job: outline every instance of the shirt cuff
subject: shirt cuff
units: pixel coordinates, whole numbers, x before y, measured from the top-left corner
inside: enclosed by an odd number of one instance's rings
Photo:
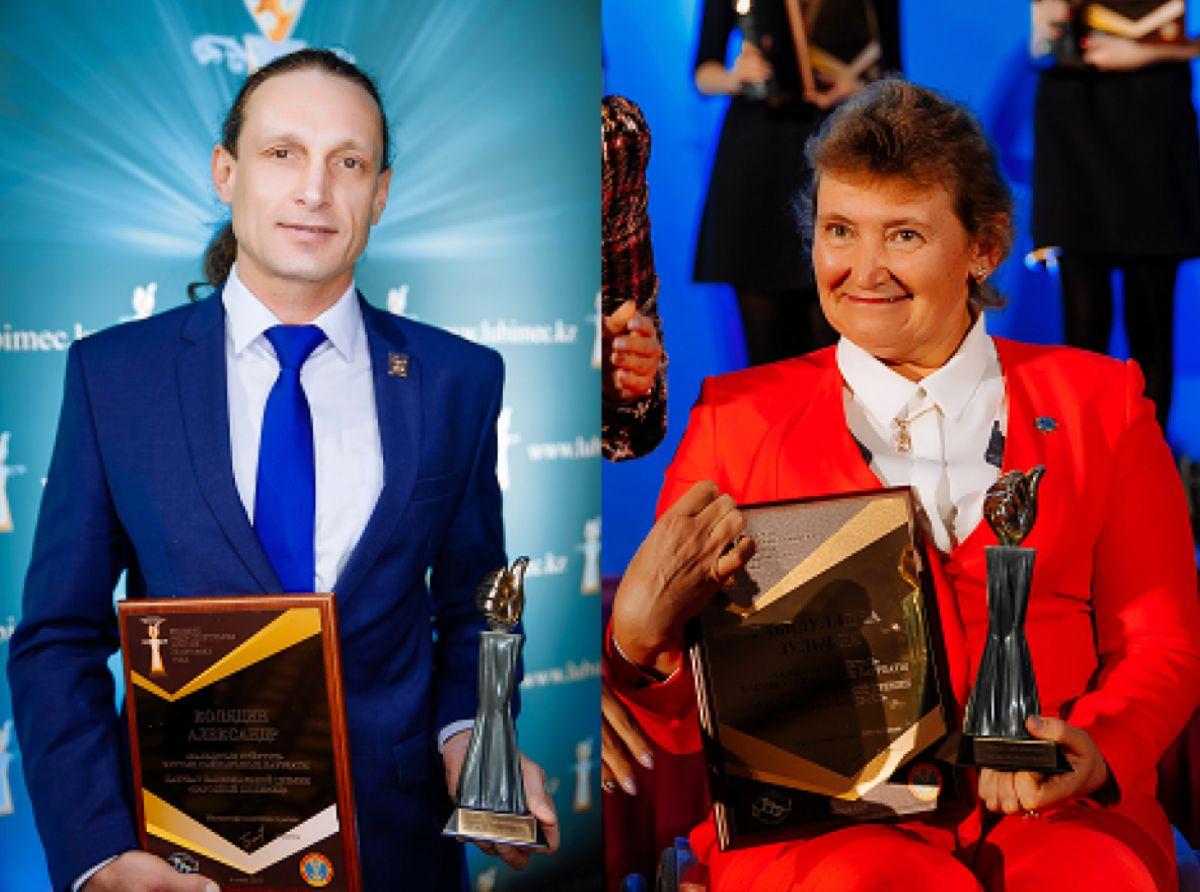
[[[75,881],[71,888],[73,892],[79,892],[82,888],[94,875],[114,861],[119,856],[113,856],[99,863],[83,874]]]
[[[472,729],[474,725],[474,720],[459,720],[448,724],[441,729],[438,735],[437,742],[437,748],[440,754],[443,750],[444,744],[450,737],[459,732],[465,730]]]

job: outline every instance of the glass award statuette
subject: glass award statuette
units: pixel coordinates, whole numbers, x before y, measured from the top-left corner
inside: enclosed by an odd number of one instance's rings
[[[491,627],[481,635],[478,681],[478,708],[458,782],[456,806],[442,834],[464,840],[498,842],[529,848],[548,847],[543,830],[526,806],[519,752],[510,704],[523,635],[513,632],[524,608],[524,577],[529,558],[519,557],[508,570],[503,567],[489,574],[478,587],[477,604]]]
[[[226,890],[247,889],[298,892],[315,888],[345,892],[361,891],[333,595],[324,594],[123,601],[118,605],[138,824],[142,847],[185,873],[203,873]]]
[[[755,13],[753,0],[734,0],[734,8],[737,18],[737,27],[741,31],[744,41],[762,49],[762,42]],[[767,81],[743,84],[742,95],[750,99],[759,100],[765,100],[777,97],[779,93],[778,83],[773,75]]]
[[[950,763],[939,754],[948,732],[930,645],[932,621],[920,579],[910,491],[906,488],[740,508],[757,547],[755,555],[689,627],[688,633],[719,845],[723,850],[788,838],[811,825],[840,826],[929,812],[957,795]]]
[[[959,763],[1008,771],[1027,770],[1050,774],[1070,771],[1070,765],[1060,747],[1054,742],[1034,739],[1025,726],[1026,717],[1041,714],[1039,698],[1024,626],[1036,550],[1019,546],[1031,530],[1037,514],[1037,489],[1046,467],[1038,465],[1025,475],[1018,471],[1005,472],[988,490],[984,502],[984,515],[1001,545],[985,547],[989,626],[978,674],[966,706],[959,757]]]

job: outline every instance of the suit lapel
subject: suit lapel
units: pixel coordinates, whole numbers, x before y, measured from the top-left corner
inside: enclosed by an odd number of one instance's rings
[[[262,592],[278,592],[283,590],[249,521],[234,482],[229,431],[224,312],[219,291],[195,306],[185,322],[182,335],[187,345],[177,358],[177,374],[185,429],[193,466],[202,495],[222,528],[230,544],[258,583]]]
[[[421,438],[421,386],[423,369],[417,358],[406,352],[406,339],[393,317],[367,303],[360,294],[359,300],[370,353],[372,376],[384,467],[384,486],[364,531],[342,571],[335,587],[340,596],[346,597],[353,591],[376,561],[392,534],[409,499],[416,476]],[[393,363],[393,355],[403,367],[404,374]]]
[[[830,364],[818,377],[810,400],[784,423],[776,426],[769,436],[779,439],[777,444],[769,444],[763,455],[777,455],[771,498],[776,500],[878,489],[883,486],[871,471],[845,421],[842,378],[830,352]]]

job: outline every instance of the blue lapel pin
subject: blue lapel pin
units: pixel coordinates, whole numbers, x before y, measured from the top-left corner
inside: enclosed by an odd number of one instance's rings
[[[1037,430],[1043,433],[1049,433],[1055,431],[1058,426],[1058,422],[1053,418],[1049,416],[1041,416],[1035,419],[1034,423]]]

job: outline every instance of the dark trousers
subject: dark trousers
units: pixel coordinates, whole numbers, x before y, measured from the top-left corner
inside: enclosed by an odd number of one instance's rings
[[[1122,270],[1124,283],[1124,323],[1132,356],[1142,368],[1146,381],[1146,394],[1155,404],[1157,417],[1164,430],[1169,416],[1173,379],[1173,328],[1175,285],[1178,263],[1171,259],[1146,259],[1132,260],[1101,257],[1064,255],[1060,262],[1060,271],[1064,320],[1064,340],[1071,345],[1102,353],[1107,352],[1113,319],[1111,273],[1114,268]]]

